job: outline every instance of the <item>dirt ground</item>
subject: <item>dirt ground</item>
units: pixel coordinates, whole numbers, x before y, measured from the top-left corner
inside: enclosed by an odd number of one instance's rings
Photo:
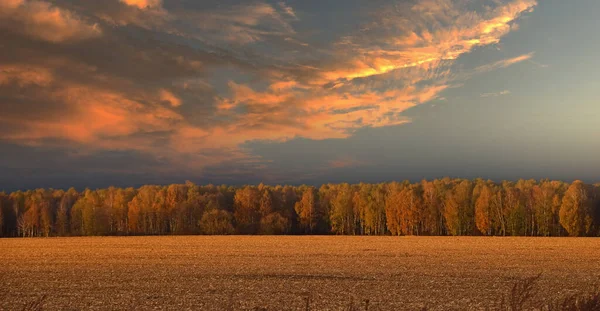
[[[172,236],[166,237],[113,237],[14,239],[0,239],[0,310],[21,310],[25,304],[45,295],[44,310],[306,310],[307,300],[310,310],[341,310],[352,305],[363,310],[368,298],[369,310],[415,310],[426,306],[431,310],[477,310],[494,304],[506,293],[516,279],[541,274],[538,297],[556,297],[579,291],[590,291],[600,284],[600,239],[584,238],[422,237],[263,236]]]

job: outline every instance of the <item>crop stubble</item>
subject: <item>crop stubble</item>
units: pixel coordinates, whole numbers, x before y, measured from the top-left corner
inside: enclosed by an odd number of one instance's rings
[[[0,239],[0,309],[20,309],[26,303],[47,294],[43,309],[77,310],[82,309],[105,310],[125,309],[214,310],[266,308],[270,310],[304,310],[306,297],[310,297],[311,310],[337,310],[350,304],[361,305],[368,298],[372,310],[412,310],[426,305],[433,310],[463,309],[468,306],[472,309],[482,308],[498,300],[516,279],[541,273],[539,297],[555,297],[577,291],[588,291],[600,284],[600,239],[580,238],[420,237],[275,236],[165,236],[161,237],[111,237],[24,239]]]

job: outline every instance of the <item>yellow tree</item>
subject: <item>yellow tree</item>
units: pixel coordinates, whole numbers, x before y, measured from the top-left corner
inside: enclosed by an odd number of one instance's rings
[[[161,187],[148,185],[140,188],[137,193],[128,204],[128,227],[131,233],[138,234],[159,234],[157,226],[157,208],[159,208],[160,201],[157,197],[157,193],[160,191]]]
[[[454,183],[452,188],[447,191],[444,203],[444,216],[449,234],[454,235],[459,235],[472,234],[474,227],[474,212],[471,204],[472,184],[469,180],[463,180],[457,183]]]
[[[537,236],[548,236],[552,234],[554,222],[553,209],[555,193],[555,189],[549,181],[542,181],[539,185],[535,185],[532,190],[534,216],[536,220],[537,228]]]
[[[459,210],[460,212],[460,203],[456,196],[452,191],[447,191],[446,198],[444,202],[444,216],[448,234],[456,236],[461,234],[460,220]]]
[[[5,226],[4,225],[5,219],[4,214],[5,214],[4,210],[5,202],[5,198],[6,196],[4,192],[0,192],[0,237],[1,237],[5,236],[4,231]]]
[[[64,236],[70,234],[70,216],[71,210],[76,201],[78,196],[77,191],[73,188],[71,188],[61,197],[57,211],[56,220],[55,224],[57,233],[60,236]]]
[[[224,210],[212,209],[212,210],[205,212],[200,221],[200,226],[204,234],[213,235],[222,235],[233,234],[235,231],[232,225],[232,217],[230,213]]]
[[[399,216],[398,216],[401,233],[407,235],[419,235],[420,231],[422,202],[422,198],[418,186],[414,185],[409,185],[400,191],[397,198],[398,210]]]
[[[582,181],[576,180],[568,188],[563,198],[560,210],[560,223],[569,234],[571,236],[579,236],[588,234],[590,232],[592,223],[591,206],[588,191],[585,184]]]
[[[295,210],[298,216],[299,220],[299,225],[303,232],[308,233],[313,233],[317,225],[319,216],[316,209],[316,189],[313,187],[308,187],[302,194],[301,200],[295,204]]]
[[[178,234],[183,233],[184,227],[184,214],[182,210],[185,209],[185,205],[187,190],[185,185],[172,184],[168,186],[166,193],[166,205],[169,221],[169,229],[170,233],[174,234]]]
[[[352,188],[348,183],[344,183],[337,186],[331,201],[330,219],[332,232],[339,234],[355,234],[356,230],[355,216],[353,204],[353,195]]]
[[[128,225],[127,221],[128,213],[128,203],[132,200],[135,195],[135,190],[132,188],[127,188],[125,189],[119,188],[116,193],[113,211],[113,215],[117,234],[124,234],[128,233]]]
[[[424,233],[431,235],[439,235],[443,234],[443,226],[444,228],[442,212],[442,206],[438,190],[434,182],[423,180],[421,183],[423,206],[423,227]]]
[[[260,193],[256,187],[246,186],[235,191],[234,202],[234,218],[236,222],[236,226],[239,233],[244,234],[255,234],[258,230],[260,222]]]
[[[491,235],[491,218],[490,203],[492,199],[492,192],[490,188],[487,184],[483,184],[480,189],[479,195],[475,203],[475,220],[476,226],[480,233],[484,235]]]
[[[386,220],[387,230],[393,235],[402,235],[401,221],[402,223],[401,215],[402,193],[404,186],[397,182],[393,182],[387,186],[387,197],[385,202],[385,206]]]

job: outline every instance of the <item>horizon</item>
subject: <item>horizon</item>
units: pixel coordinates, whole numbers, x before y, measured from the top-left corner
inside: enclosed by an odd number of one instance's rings
[[[598,1],[584,0],[573,6],[564,1],[508,0],[466,1],[462,0],[348,1],[342,6],[336,1],[260,1],[108,0],[102,3],[67,0],[0,0],[0,107],[0,190],[136,187],[148,184],[166,185],[189,180],[202,185],[321,185],[331,183],[376,183],[407,180],[411,182],[448,177],[499,181],[524,179],[597,182],[600,170],[596,157],[600,152],[597,94],[600,82],[596,69],[599,40],[591,40],[600,30],[596,14],[600,8]]]
[[[187,180],[183,182],[167,183],[145,183],[134,185],[111,185],[104,187],[45,187],[17,189],[0,189],[0,193],[7,194],[17,192],[23,192],[39,190],[43,190],[66,191],[72,189],[78,192],[83,192],[87,190],[103,190],[112,188],[121,189],[127,189],[131,188],[137,190],[145,186],[149,186],[168,187],[172,185],[186,185],[189,183],[199,187],[230,187],[236,189],[241,189],[247,187],[259,187],[262,185],[266,187],[284,187],[288,186],[297,188],[300,187],[313,187],[317,190],[323,186],[347,184],[352,186],[363,185],[388,185],[396,183],[400,184],[407,183],[415,185],[425,182],[430,182],[448,180],[452,181],[463,180],[474,182],[481,181],[487,183],[491,183],[495,185],[501,185],[506,182],[516,184],[520,181],[533,181],[534,183],[551,182],[557,182],[569,185],[573,184],[577,182],[581,182],[586,185],[597,187],[600,186],[600,181],[589,182],[578,179],[570,180],[563,180],[544,178],[539,179],[527,178],[523,178],[512,180],[496,180],[481,178],[466,178],[445,176],[440,178],[415,180],[401,179],[376,182],[328,182],[316,184],[293,184],[289,183],[281,184],[258,183],[246,184],[225,184],[203,183],[197,183],[193,181]]]

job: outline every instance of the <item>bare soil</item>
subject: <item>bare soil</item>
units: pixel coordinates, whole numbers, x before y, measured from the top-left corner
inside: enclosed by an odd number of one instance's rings
[[[117,237],[10,239],[0,239],[0,310],[21,310],[25,304],[46,295],[43,310],[306,310],[307,298],[311,310],[343,310],[352,305],[363,310],[368,298],[370,310],[415,310],[426,306],[431,310],[476,310],[494,306],[517,279],[541,274],[538,299],[556,298],[570,293],[594,290],[600,283],[600,238],[510,238],[488,237],[387,237],[303,236],[169,236],[165,237]]]

